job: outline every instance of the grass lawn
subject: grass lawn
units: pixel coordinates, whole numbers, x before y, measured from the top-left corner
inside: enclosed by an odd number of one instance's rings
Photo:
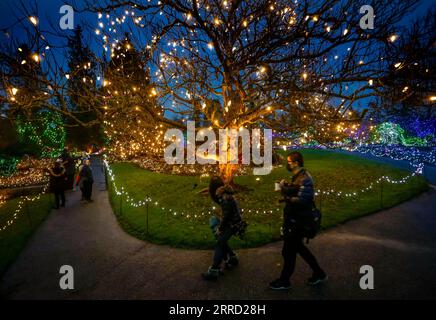
[[[209,178],[154,173],[140,168],[131,163],[118,163],[112,165],[115,181],[118,188],[123,187],[135,201],[144,200],[148,195],[153,201],[148,210],[148,234],[146,227],[147,220],[146,207],[133,207],[127,203],[125,197],[117,196],[113,190],[113,186],[109,183],[110,200],[115,213],[122,227],[129,233],[138,238],[161,244],[187,248],[211,248],[215,242],[208,224],[209,216],[208,211],[212,211],[213,203],[207,194],[199,194],[200,190],[208,186]],[[235,178],[236,183],[248,186],[251,190],[236,194],[245,219],[249,224],[245,240],[233,238],[230,244],[237,248],[257,246],[280,239],[280,230],[283,204],[278,203],[281,194],[274,192],[274,181],[290,177],[285,166],[275,168],[268,176],[241,176]],[[355,156],[319,150],[304,150],[305,166],[313,176],[316,189],[349,192],[361,190],[385,174],[394,179],[400,179],[410,173],[408,172]],[[352,219],[366,215],[397,204],[413,197],[428,189],[424,178],[419,176],[411,179],[405,184],[393,184],[383,183],[383,195],[381,199],[381,188],[378,184],[371,190],[356,197],[318,196],[316,201],[323,211],[323,229],[328,228]],[[177,216],[172,215],[174,211],[178,212]],[[158,205],[153,204],[157,201]]]
[[[0,276],[5,272],[7,267],[14,261],[26,244],[28,240],[34,231],[46,217],[50,211],[52,206],[49,198],[51,194],[45,194],[38,200],[28,202],[28,207],[29,217],[26,213],[25,207],[23,207],[18,217],[11,226],[0,232]],[[0,208],[0,226],[4,226],[7,221],[11,219],[18,205],[20,198],[16,198],[6,202]]]

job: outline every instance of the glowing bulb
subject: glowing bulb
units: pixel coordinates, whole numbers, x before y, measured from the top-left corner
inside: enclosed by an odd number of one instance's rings
[[[12,88],[12,94],[15,95],[16,95],[16,94],[18,90],[17,88]]]
[[[32,24],[36,26],[38,23],[38,21],[36,17],[32,16],[30,16],[29,19],[30,20]]]

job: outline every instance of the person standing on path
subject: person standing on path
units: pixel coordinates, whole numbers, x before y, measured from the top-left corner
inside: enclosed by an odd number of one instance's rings
[[[311,176],[304,168],[304,163],[303,156],[298,152],[291,152],[287,158],[287,169],[292,173],[291,184],[287,184],[284,179],[280,183],[281,191],[285,198],[285,204],[283,220],[283,235],[284,239],[282,251],[284,262],[282,271],[280,277],[276,280],[270,283],[270,288],[276,290],[288,289],[291,287],[290,280],[295,268],[297,253],[309,264],[313,272],[313,276],[307,280],[307,285],[315,285],[328,279],[327,275],[319,265],[315,257],[307,247],[303,244],[303,236],[301,227],[302,219],[305,213],[311,210],[314,203],[314,194],[313,181]]]
[[[57,159],[55,163],[53,168],[47,170],[49,171],[50,177],[49,185],[50,191],[54,193],[55,197],[55,209],[59,209],[60,206],[65,208],[65,194],[64,194],[66,179],[65,173],[65,169],[62,164],[62,159]]]
[[[77,176],[75,181],[76,189],[76,191],[78,187],[79,188],[81,192],[81,201],[85,200],[84,193],[83,185],[83,181],[81,181],[81,177],[80,175],[84,165],[86,158],[82,158],[81,162],[79,166]]]
[[[82,192],[84,199],[88,201],[88,202],[92,202],[91,195],[92,197],[92,186],[94,181],[93,176],[92,170],[90,166],[90,160],[86,159],[82,168],[80,171],[79,176],[79,180],[82,191]]]

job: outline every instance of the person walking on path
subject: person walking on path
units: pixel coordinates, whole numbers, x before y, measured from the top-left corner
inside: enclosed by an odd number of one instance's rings
[[[224,260],[226,269],[231,269],[238,265],[238,259],[228,244],[229,239],[236,234],[235,226],[242,221],[237,202],[233,196],[233,191],[230,186],[226,186],[221,178],[215,175],[211,180],[209,187],[209,192],[213,201],[220,205],[222,212],[221,220],[216,219],[211,219],[211,227],[215,234],[216,242],[215,246],[212,266],[209,267],[208,271],[201,274],[205,280],[216,280],[221,272],[221,264]]]
[[[94,181],[93,176],[92,170],[90,166],[90,160],[86,159],[84,162],[83,166],[79,173],[79,184],[81,188],[82,192],[83,198],[89,202],[92,202],[91,195],[92,197],[92,186]]]
[[[291,287],[290,280],[295,268],[297,253],[309,264],[314,274],[306,281],[310,285],[314,285],[327,280],[327,275],[319,265],[315,257],[308,248],[304,245],[301,225],[304,214],[313,208],[314,202],[314,194],[313,181],[311,176],[304,168],[304,163],[303,156],[298,152],[291,152],[287,158],[287,168],[292,174],[291,184],[287,184],[284,179],[280,183],[281,191],[284,196],[285,204],[283,220],[283,235],[284,239],[282,251],[284,262],[282,271],[280,277],[276,280],[270,283],[270,288],[275,290],[288,289]]]
[[[50,176],[49,187],[51,192],[53,192],[55,196],[55,209],[59,209],[60,206],[65,208],[65,195],[64,193],[66,180],[65,171],[66,171],[62,164],[62,159],[58,159],[55,163],[53,168],[48,169]]]

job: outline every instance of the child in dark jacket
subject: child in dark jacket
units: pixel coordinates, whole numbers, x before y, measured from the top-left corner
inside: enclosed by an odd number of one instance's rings
[[[215,235],[216,241],[212,266],[204,273],[202,275],[205,280],[216,280],[221,272],[220,267],[222,262],[225,261],[225,265],[227,269],[231,269],[237,265],[238,261],[235,254],[228,244],[229,239],[236,233],[235,226],[241,221],[241,217],[237,202],[233,196],[233,191],[230,186],[226,186],[220,177],[216,176],[211,179],[209,187],[209,192],[213,201],[220,205],[222,212],[222,216],[220,220],[215,217],[212,217],[210,223],[212,230]]]

